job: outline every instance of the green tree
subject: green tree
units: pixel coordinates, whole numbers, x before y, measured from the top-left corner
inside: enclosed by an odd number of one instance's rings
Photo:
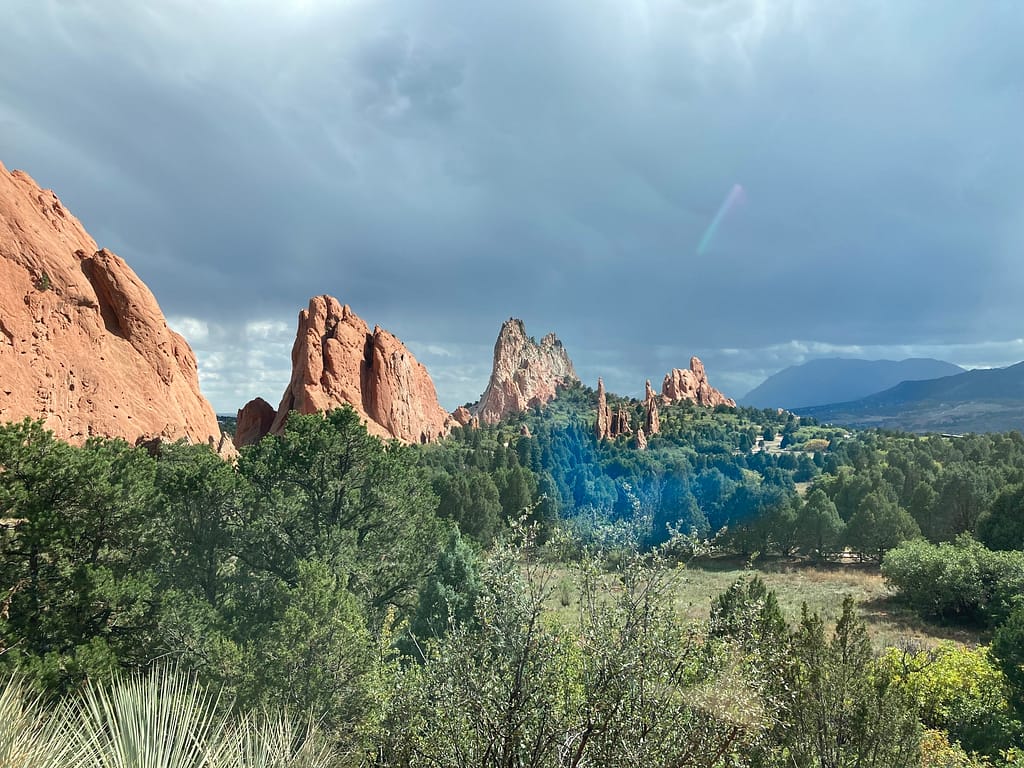
[[[986,468],[981,465],[962,462],[951,465],[942,474],[939,494],[936,504],[938,523],[937,537],[944,540],[953,538],[963,532],[975,534],[978,521],[991,502],[991,477]]]
[[[271,436],[243,451],[238,468],[253,489],[243,519],[239,555],[249,568],[272,574],[291,586],[298,582],[300,562],[320,560],[335,572],[348,574],[347,588],[361,596],[380,617],[384,607],[392,604],[412,610],[418,583],[431,567],[442,540],[442,528],[436,517],[437,500],[416,461],[412,448],[395,443],[385,444],[368,434],[353,409],[346,407],[322,416],[290,414],[283,437]]]
[[[438,516],[456,521],[461,532],[484,546],[489,545],[502,526],[502,507],[497,486],[489,474],[477,469],[467,469],[444,475],[437,484],[439,499]]]
[[[973,752],[979,751],[991,757],[997,757],[1000,751],[1011,746],[1019,726],[1012,718],[1005,678],[986,647],[971,649],[948,641],[931,650],[915,652],[893,648],[887,650],[881,662],[884,669],[914,702],[922,722],[926,727],[945,731],[951,739]]]
[[[922,540],[906,542],[886,554],[882,564],[882,573],[908,603],[924,614],[960,621],[996,626],[1006,618],[1024,593],[1024,552],[994,552],[964,533],[954,541],[932,545]]]
[[[107,677],[121,665],[147,663],[154,655],[154,632],[158,603],[153,565],[158,550],[153,519],[155,462],[144,452],[119,440],[92,439],[80,448],[56,440],[40,423],[27,421],[0,426],[0,509],[4,510],[5,524],[0,531],[0,597],[5,603],[6,619],[0,627],[0,645],[8,651],[0,656],[0,663],[26,672],[51,690],[61,690],[84,676]]]
[[[749,580],[740,578],[712,601],[709,623],[709,634],[713,637],[727,637],[740,640],[749,648],[761,648],[766,645],[777,646],[784,645],[787,638],[788,630],[774,591],[768,589],[760,577],[756,576]]]
[[[1024,600],[1021,600],[1005,621],[995,632],[991,645],[991,652],[1006,679],[1010,692],[1010,699],[1020,719],[1024,721]]]
[[[859,507],[847,524],[845,538],[848,546],[863,556],[870,557],[880,562],[887,551],[897,546],[904,541],[920,535],[920,531],[916,523],[906,510],[898,506],[895,500],[878,492],[871,492],[864,498]]]
[[[842,538],[845,526],[839,515],[835,505],[822,490],[817,488],[812,490],[800,507],[796,518],[796,539],[801,549],[819,559],[824,558],[835,551]]]
[[[536,481],[529,471],[517,463],[497,473],[496,484],[498,488],[501,507],[507,520],[515,520],[529,511],[536,497]]]
[[[419,596],[419,602],[410,627],[413,638],[426,640],[443,636],[450,627],[464,625],[472,619],[475,610],[476,600],[481,588],[476,559],[472,549],[455,530],[450,533],[446,544],[438,556],[437,562]]]
[[[195,592],[212,606],[219,606],[223,600],[227,577],[227,567],[233,554],[233,533],[241,517],[241,506],[246,495],[244,481],[231,464],[223,460],[205,445],[191,446],[183,442],[162,446],[157,458],[155,484],[157,495],[154,521],[162,547],[158,568],[162,587]]]
[[[940,522],[937,516],[937,509],[938,495],[930,483],[922,481],[916,485],[913,491],[908,510],[921,529],[923,535],[931,541],[938,541],[940,534]]]
[[[978,538],[989,548],[995,550],[1024,550],[1024,486],[1017,486],[1000,492],[988,512],[982,515],[978,522]]]
[[[791,642],[791,662],[786,673],[791,702],[784,712],[783,747],[790,757],[787,763],[804,768],[905,767],[917,764],[921,731],[915,712],[904,694],[875,663],[864,624],[856,615],[852,598],[847,595],[832,640],[826,641],[824,622],[804,607],[803,616]]]
[[[299,712],[309,712],[334,727],[358,723],[366,712],[376,650],[359,600],[346,587],[345,578],[320,561],[303,561],[297,564],[298,577],[294,586],[279,582],[274,597],[279,606],[272,621],[244,644],[243,673],[237,688],[241,701],[251,707],[259,705]]]

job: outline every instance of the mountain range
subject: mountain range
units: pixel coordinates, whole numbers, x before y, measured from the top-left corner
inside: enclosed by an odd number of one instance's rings
[[[905,381],[937,378],[962,373],[964,369],[951,363],[929,358],[910,358],[898,361],[837,358],[820,358],[786,368],[769,377],[739,400],[740,405],[762,408],[780,407],[791,410],[852,401],[880,392]]]
[[[905,381],[883,391],[848,402],[795,409],[799,415],[814,416],[817,420],[859,427],[883,427],[918,432],[941,432],[954,433],[1017,430],[1024,430],[1024,362],[1004,368],[980,369],[927,380]]]

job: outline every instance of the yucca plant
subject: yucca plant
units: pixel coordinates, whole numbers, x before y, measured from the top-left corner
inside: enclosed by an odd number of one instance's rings
[[[218,768],[330,768],[338,764],[334,750],[320,729],[311,720],[298,718],[287,712],[254,712],[239,719],[227,732],[218,755]]]
[[[4,768],[65,768],[74,763],[73,746],[65,732],[65,721],[62,707],[50,713],[45,710],[38,694],[32,694],[22,680],[15,677],[9,677],[0,691],[0,765]]]
[[[134,675],[117,680],[109,686],[87,683],[67,709],[67,724],[75,755],[74,768],[222,768],[217,759],[222,750],[224,722],[218,711],[218,696],[193,679],[170,668],[163,668],[146,675]]]
[[[160,668],[147,675],[138,674],[121,678],[108,685],[89,682],[58,705],[48,707],[17,678],[9,678],[0,692],[0,768],[332,768],[338,764],[335,750],[313,721],[283,712],[260,712],[227,719],[217,694],[174,668]]]

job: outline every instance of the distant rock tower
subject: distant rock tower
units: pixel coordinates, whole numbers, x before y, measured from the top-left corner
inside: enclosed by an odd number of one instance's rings
[[[611,440],[620,435],[629,435],[633,434],[629,409],[624,405],[620,405],[614,412],[608,404],[603,380],[599,377],[597,391],[598,397],[597,416],[595,424],[595,435],[598,440]]]
[[[493,424],[512,414],[521,413],[534,406],[540,407],[554,399],[558,388],[579,381],[565,348],[552,332],[544,336],[539,343],[527,335],[522,319],[511,318],[503,323],[495,345],[492,372],[489,382],[473,412],[484,423]]]
[[[660,429],[660,423],[656,396],[651,385],[650,379],[646,381],[645,402],[644,404],[646,413],[643,428],[644,432],[649,436],[659,433]]]
[[[610,409],[607,403],[606,394],[603,381],[600,377],[598,381],[597,394],[598,398],[597,415],[595,426],[595,435],[598,441],[611,438],[611,427],[612,417]]]
[[[662,389],[662,394],[665,404],[687,400],[706,407],[713,407],[719,405],[726,405],[735,408],[735,401],[710,385],[702,362],[696,357],[691,357],[689,370],[681,369],[674,369],[665,376]]]

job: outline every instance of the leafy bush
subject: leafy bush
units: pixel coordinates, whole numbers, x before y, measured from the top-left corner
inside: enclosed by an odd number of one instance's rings
[[[978,751],[993,756],[1010,745],[1020,727],[1013,718],[1007,681],[987,647],[972,649],[952,643],[946,643],[933,650],[913,653],[894,648],[888,649],[881,662],[882,666],[898,683],[914,702],[924,726],[946,731],[951,739],[970,751]]]
[[[996,626],[1005,619],[1024,594],[1024,552],[997,552],[989,550],[970,536],[961,534],[954,542],[945,542],[935,545],[919,540],[906,542],[887,553],[882,564],[882,572],[891,585],[898,589],[906,602],[924,614],[951,620]]]

